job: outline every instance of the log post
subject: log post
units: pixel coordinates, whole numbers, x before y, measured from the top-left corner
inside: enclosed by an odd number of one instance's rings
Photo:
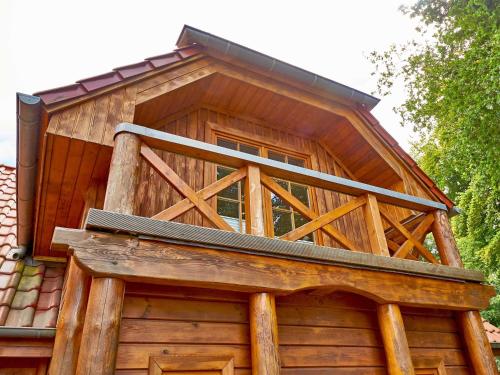
[[[255,293],[250,295],[249,300],[249,312],[251,344],[252,364],[252,375],[278,375],[280,372],[278,334],[277,320],[274,295],[267,293]],[[249,165],[247,168],[247,176],[245,182],[246,231],[249,234],[260,236],[265,236],[264,225],[264,220],[261,179],[260,178],[260,170],[257,166]]]
[[[114,374],[122,310],[125,288],[125,282],[115,278],[93,278],[90,292],[88,305],[82,337],[77,369],[77,374],[94,375],[110,375]],[[140,139],[135,135],[127,133],[120,133],[115,136],[115,144],[112,157],[104,205],[104,209],[125,214],[133,214],[135,202],[135,197],[138,181],[140,154]]]
[[[278,339],[278,330],[274,295],[266,293],[257,293],[250,295],[249,306],[250,330],[252,365],[252,375],[276,375],[280,374],[280,363],[278,350],[279,346]]]
[[[443,264],[454,267],[463,268],[463,264],[461,260],[460,256],[450,225],[446,212],[442,210],[435,210],[433,213],[434,221],[432,225],[432,231],[435,241],[442,263]]]
[[[69,259],[68,274],[65,284],[63,295],[61,299],[62,303],[59,314],[52,356],[48,372],[49,375],[70,374],[74,374],[76,370],[80,345],[80,341],[83,329],[90,283],[90,278],[75,262],[72,257]]]
[[[414,375],[414,370],[404,326],[399,306],[395,304],[377,305],[377,315],[384,346],[387,362],[387,370],[389,375]],[[375,196],[368,194],[364,212],[372,251],[376,255],[390,256],[384,231],[377,200]]]
[[[486,335],[479,311],[459,311],[457,316],[473,369],[478,374],[492,375],[498,373],[492,350]],[[437,210],[433,212],[434,220],[432,230],[435,241],[441,258],[442,264],[463,269],[463,265],[446,212],[441,210]]]
[[[467,311],[465,312],[459,312],[458,317],[460,325],[469,355],[470,361],[476,374],[495,375],[498,374],[494,356],[485,331],[479,311]]]
[[[377,200],[375,196],[370,194],[366,194],[367,201],[364,208],[364,214],[372,252],[373,254],[380,255],[389,256],[388,247],[384,231]]]
[[[385,350],[387,362],[387,370],[389,375],[415,375],[402,317],[399,306],[394,304],[377,305],[377,314],[381,333]]]

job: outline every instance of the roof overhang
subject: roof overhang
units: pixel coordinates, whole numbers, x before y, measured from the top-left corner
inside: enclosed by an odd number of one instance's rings
[[[230,41],[187,25],[185,25],[182,30],[176,45],[180,48],[195,44],[203,46],[206,53],[214,52],[219,57],[226,57],[232,60],[239,60],[256,67],[266,72],[281,75],[289,79],[297,81],[312,90],[318,91],[323,91],[359,105],[368,110],[372,110],[381,100],[368,94],[287,63],[267,55]]]

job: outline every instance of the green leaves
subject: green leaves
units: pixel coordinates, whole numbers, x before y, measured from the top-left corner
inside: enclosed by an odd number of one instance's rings
[[[394,45],[384,52],[372,52],[369,57],[375,67],[375,74],[378,78],[378,93],[382,95],[388,94],[395,80],[403,80],[409,98],[395,111],[400,114],[402,125],[411,127],[421,135],[420,140],[413,145],[412,152],[420,165],[459,206],[463,212],[453,223],[461,252],[467,267],[478,268],[485,272],[490,282],[500,288],[499,274],[500,264],[500,56],[500,8],[497,0],[418,0],[413,6],[404,8],[402,12],[419,21],[417,29],[419,38],[398,46]],[[495,301],[485,315],[496,325],[500,324],[500,297],[496,297]]]

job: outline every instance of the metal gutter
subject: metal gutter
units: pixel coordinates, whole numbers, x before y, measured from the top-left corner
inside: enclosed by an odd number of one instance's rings
[[[247,63],[258,67],[265,71],[279,74],[306,85],[312,89],[324,91],[354,102],[369,110],[373,109],[378,103],[381,100],[373,96],[350,87],[300,68],[233,42],[187,25],[184,25],[176,45],[181,48],[195,43],[204,47],[210,52],[210,50],[214,51],[219,55],[243,61]]]
[[[17,171],[16,185],[17,197],[17,232],[18,252],[12,255],[17,258],[22,258],[30,249],[33,238],[33,215],[35,195],[35,187],[38,158],[38,148],[41,123],[41,99],[35,96],[17,93],[17,161],[16,165]]]
[[[54,338],[56,333],[56,328],[43,328],[21,327],[6,327],[2,326],[0,329],[0,337],[17,338],[34,338],[38,339],[45,338]]]

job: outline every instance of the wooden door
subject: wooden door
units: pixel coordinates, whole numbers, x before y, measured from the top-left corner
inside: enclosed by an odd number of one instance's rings
[[[149,368],[149,375],[226,375],[234,375],[234,358],[213,356],[181,356],[165,355],[163,356],[158,356],[150,357]]]

